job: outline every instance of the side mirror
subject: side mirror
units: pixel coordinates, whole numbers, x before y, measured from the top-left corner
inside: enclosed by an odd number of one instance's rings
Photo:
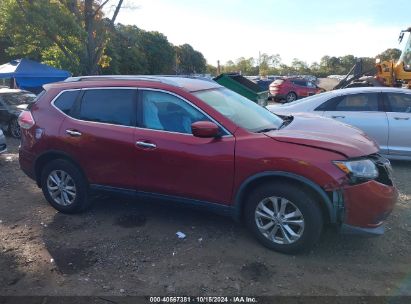
[[[214,123],[209,121],[198,121],[193,123],[192,123],[191,127],[192,133],[194,136],[202,138],[213,138],[218,136],[219,134],[219,130],[218,126]]]

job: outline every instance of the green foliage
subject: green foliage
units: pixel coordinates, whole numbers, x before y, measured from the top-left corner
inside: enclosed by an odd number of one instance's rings
[[[74,75],[83,75],[99,73],[110,74],[168,74],[217,73],[216,67],[208,65],[203,55],[188,44],[173,46],[162,33],[142,30],[135,26],[114,24],[116,13],[110,19],[103,13],[102,6],[110,4],[105,0],[0,0],[0,63],[6,62],[12,59],[26,57],[60,68],[71,71]],[[282,75],[311,74],[322,77],[332,74],[346,75],[357,60],[353,55],[339,56],[323,56],[320,61],[309,65],[296,57],[290,65],[282,64],[280,55],[262,53],[257,59],[241,57],[234,61],[228,61],[221,68],[221,73],[239,72],[245,75]],[[398,60],[402,51],[395,49],[388,49],[376,56],[382,60]],[[365,57],[363,61],[364,71],[373,70],[375,58]],[[121,8],[123,0],[112,0],[111,4],[116,3],[116,12]]]
[[[176,74],[194,74],[205,73],[207,69],[206,61],[203,55],[199,52],[193,49],[192,45],[186,44],[175,47],[176,59]]]
[[[400,58],[401,54],[401,50],[400,50],[396,48],[389,48],[375,57],[381,59],[381,61],[387,61],[392,60],[396,61]]]
[[[5,50],[9,57],[27,57],[37,60],[42,60],[55,66],[67,69],[75,73],[82,71],[81,63],[83,54],[83,42],[85,33],[76,21],[71,12],[62,4],[64,1],[41,0],[37,1],[23,1],[3,0],[0,5],[0,36],[6,38],[11,42],[9,47]]]

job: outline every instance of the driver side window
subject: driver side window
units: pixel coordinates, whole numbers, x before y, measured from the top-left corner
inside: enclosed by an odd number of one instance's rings
[[[209,121],[209,119],[201,112],[183,100],[173,95],[163,92],[146,90],[142,92],[142,126],[149,129],[161,130],[180,133],[192,134],[191,128],[191,124],[198,121]]]

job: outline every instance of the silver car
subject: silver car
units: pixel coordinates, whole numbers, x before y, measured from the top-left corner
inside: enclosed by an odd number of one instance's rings
[[[0,154],[6,152],[7,150],[6,140],[4,135],[1,129],[0,130]]]
[[[295,101],[287,104],[277,105],[278,104],[266,106],[269,110],[277,114],[284,115],[289,115],[294,113],[309,112],[335,119],[354,126],[361,129],[376,141],[380,145],[381,154],[391,159],[398,159],[411,160],[411,90],[395,88],[375,87],[366,87],[364,88],[353,88],[337,90],[323,93]]]

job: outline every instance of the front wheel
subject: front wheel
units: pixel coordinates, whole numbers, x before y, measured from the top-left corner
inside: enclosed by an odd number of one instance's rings
[[[273,250],[285,253],[292,253],[309,250],[320,238],[323,225],[323,221],[322,214],[317,202],[312,198],[310,194],[293,185],[276,182],[262,185],[254,190],[248,197],[245,208],[245,217],[248,227],[262,244]]]
[[[45,166],[42,171],[41,180],[42,190],[44,195],[47,200],[54,208],[63,213],[78,213],[88,208],[90,204],[88,197],[88,183],[78,168],[69,161],[61,159],[57,159],[52,161]]]

